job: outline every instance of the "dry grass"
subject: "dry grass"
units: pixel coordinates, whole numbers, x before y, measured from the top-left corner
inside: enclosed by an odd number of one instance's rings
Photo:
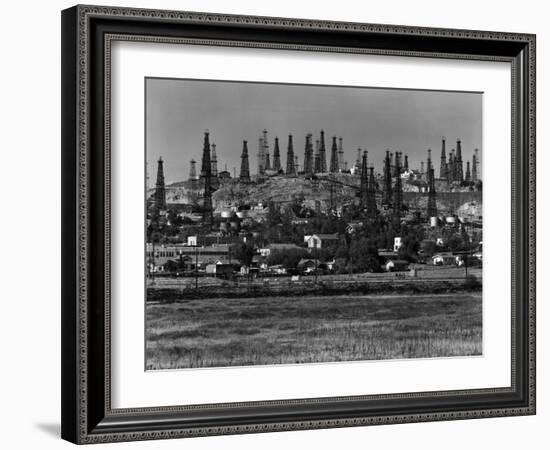
[[[465,293],[443,295],[329,297],[284,297],[237,299],[198,299],[169,304],[148,304],[146,311],[147,369],[163,369],[345,361],[477,355],[482,354],[481,293]]]

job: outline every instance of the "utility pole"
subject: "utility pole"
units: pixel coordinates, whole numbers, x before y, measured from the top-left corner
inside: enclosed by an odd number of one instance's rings
[[[314,245],[314,256],[315,268],[314,272],[315,276],[315,284],[317,284],[318,278],[318,248],[316,242]]]
[[[203,194],[203,225],[211,225],[213,220],[212,201],[212,163],[210,157],[210,152],[209,133],[207,130],[204,134],[203,153],[201,169],[201,177],[203,180],[204,193]]]
[[[388,207],[391,205],[392,191],[391,168],[391,162],[390,157],[389,150],[386,150],[386,155],[384,161],[384,169],[383,173],[384,177],[383,193],[383,197],[382,204]]]
[[[330,208],[331,214],[334,210],[334,205],[333,196],[334,186],[332,182],[330,182]]]
[[[195,246],[195,289],[198,289],[198,241]]]
[[[152,243],[152,260],[151,279],[151,285],[155,285],[155,278],[154,274],[155,270],[155,242],[153,238]]]

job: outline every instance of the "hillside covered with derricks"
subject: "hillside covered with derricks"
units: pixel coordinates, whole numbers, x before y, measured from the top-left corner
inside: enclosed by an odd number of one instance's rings
[[[307,208],[313,209],[330,210],[349,205],[359,201],[361,180],[359,175],[339,173],[335,174],[317,175],[313,177],[295,177],[275,176],[259,178],[252,183],[243,183],[236,179],[228,179],[212,194],[214,211],[219,213],[226,208],[265,205],[272,203],[281,205],[298,203]],[[482,193],[479,187],[472,186],[450,185],[446,181],[436,180],[435,185],[437,193],[436,201],[437,209],[440,213],[449,215],[461,212],[473,217],[482,215]],[[421,210],[427,208],[428,196],[428,187],[426,181],[415,179],[403,181],[403,200],[410,210]],[[188,182],[177,182],[166,186],[167,204],[195,204],[200,207],[201,195],[191,190]],[[383,179],[377,178],[377,203],[381,203]]]

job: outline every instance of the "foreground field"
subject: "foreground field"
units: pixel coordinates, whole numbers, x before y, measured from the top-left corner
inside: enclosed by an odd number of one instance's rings
[[[146,369],[163,369],[344,361],[477,355],[482,352],[482,304],[480,292],[439,295],[419,295],[316,297],[286,297],[231,299],[205,299],[187,300],[166,304],[146,304]]]

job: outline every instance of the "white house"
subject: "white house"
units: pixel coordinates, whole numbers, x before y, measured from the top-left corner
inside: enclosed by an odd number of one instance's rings
[[[304,235],[304,241],[310,249],[317,248],[317,249],[329,246],[331,244],[335,243],[339,240],[337,232],[333,234],[322,234]]]
[[[393,250],[394,252],[398,252],[398,251],[402,246],[402,238],[400,237],[395,237],[394,239],[394,243]]]
[[[432,257],[432,264],[435,265],[452,265],[457,263],[457,257],[451,254],[447,253],[440,253],[433,256]]]

